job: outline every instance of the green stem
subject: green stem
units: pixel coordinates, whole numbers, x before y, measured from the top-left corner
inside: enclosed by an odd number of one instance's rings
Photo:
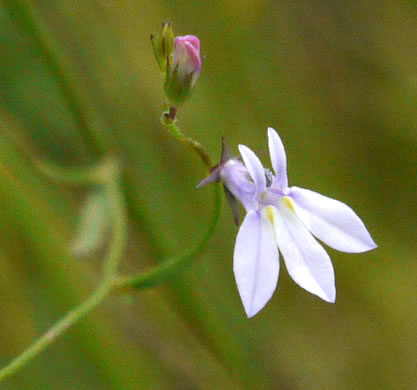
[[[0,382],[1,382],[12,375],[41,353],[61,335],[83,317],[94,309],[103,302],[103,301],[111,291],[111,283],[103,283],[87,300],[71,311],[53,326],[40,338],[25,351],[20,355],[10,362],[7,366],[0,370]]]
[[[180,255],[170,258],[165,261],[157,267],[143,273],[136,275],[121,277],[115,281],[116,287],[121,288],[132,287],[136,289],[142,289],[147,287],[154,286],[164,281],[168,278],[174,275],[188,265],[199,255],[206,245],[216,229],[220,215],[222,199],[221,185],[215,185],[214,192],[214,203],[215,207],[213,216],[210,225],[202,239],[193,247]]]
[[[171,123],[166,123],[163,119],[162,122],[169,130],[171,135],[176,139],[183,144],[192,148],[200,157],[207,168],[211,168],[213,165],[212,161],[208,153],[204,149],[200,143],[185,135],[179,128],[174,121]]]

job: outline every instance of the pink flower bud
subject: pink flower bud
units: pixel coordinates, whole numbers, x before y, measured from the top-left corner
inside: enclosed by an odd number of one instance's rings
[[[168,72],[165,85],[165,91],[168,98],[174,105],[180,104],[182,103],[191,96],[192,90],[201,71],[200,42],[196,36],[188,35],[183,37],[179,36],[175,38],[175,45],[172,63]]]
[[[193,78],[194,82],[198,77],[200,73],[201,69],[200,46],[200,40],[196,36],[190,35],[186,36],[182,37],[179,36],[175,38],[175,42],[173,62],[172,67],[174,68],[178,65],[178,70],[184,78],[191,73],[193,74]]]

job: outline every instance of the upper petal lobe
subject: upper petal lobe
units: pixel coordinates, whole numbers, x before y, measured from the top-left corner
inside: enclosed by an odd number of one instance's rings
[[[266,184],[265,171],[259,159],[253,151],[247,147],[243,145],[239,145],[239,150],[243,159],[244,163],[248,170],[250,175],[256,186],[257,194],[263,193],[266,189]]]
[[[275,172],[275,176],[273,184],[283,191],[287,191],[286,190],[288,186],[287,169],[286,153],[282,142],[278,134],[273,128],[269,127],[268,130],[268,142],[270,154],[271,162],[273,168]]]

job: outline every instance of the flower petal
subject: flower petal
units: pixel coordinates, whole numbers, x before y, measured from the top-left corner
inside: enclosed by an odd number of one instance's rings
[[[245,166],[246,166],[251,177],[255,184],[257,189],[257,193],[263,193],[266,189],[266,184],[265,171],[259,159],[253,151],[244,145],[239,145],[239,150],[244,162]]]
[[[375,243],[361,220],[350,207],[339,201],[327,197],[312,191],[296,187],[292,187],[290,191],[290,196],[294,199],[296,213],[309,230],[319,239],[331,247],[344,252],[357,253],[367,251],[377,247]]]
[[[312,293],[329,302],[334,302],[336,296],[333,266],[328,255],[321,245],[317,242],[297,216],[293,210],[293,203],[290,197],[283,197],[280,201],[274,220],[275,233],[279,249],[283,255],[288,272],[295,282],[303,288]]]
[[[273,168],[275,172],[275,176],[274,183],[280,189],[284,191],[288,188],[287,167],[286,155],[285,151],[284,146],[277,132],[273,128],[269,127],[268,130],[268,140],[271,162]]]
[[[247,214],[238,232],[234,253],[234,272],[240,296],[248,317],[252,317],[262,309],[271,297],[277,285],[279,270],[279,256],[273,229],[271,222],[263,212],[250,211]]]

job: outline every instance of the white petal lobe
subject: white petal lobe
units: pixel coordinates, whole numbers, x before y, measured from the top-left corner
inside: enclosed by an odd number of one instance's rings
[[[239,150],[243,159],[244,163],[248,170],[250,175],[256,186],[258,194],[264,192],[266,188],[266,183],[265,172],[261,162],[253,151],[247,147],[243,145],[239,145]]]
[[[278,281],[279,267],[279,257],[271,221],[266,217],[265,213],[251,211],[246,216],[238,232],[234,253],[234,272],[239,293],[247,315],[248,317],[252,317],[260,311],[270,299],[276,287]]]
[[[284,259],[288,271],[293,280],[303,288],[312,293],[329,302],[334,302],[336,296],[333,266],[327,253],[308,231],[293,211],[284,197],[280,202],[278,209],[279,215],[276,216],[274,223],[277,243]]]
[[[279,189],[284,191],[288,188],[287,167],[286,155],[285,151],[284,146],[277,132],[273,128],[269,127],[268,130],[268,140],[271,162],[271,163],[276,175],[274,180]]]
[[[331,247],[340,251],[352,253],[358,253],[374,249],[376,245],[362,221],[349,206],[339,201],[327,197],[312,191],[292,186],[290,194],[294,201],[296,213],[311,232],[322,241]]]

